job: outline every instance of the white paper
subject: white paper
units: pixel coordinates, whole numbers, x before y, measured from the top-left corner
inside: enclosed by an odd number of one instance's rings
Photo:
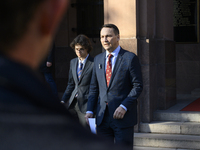
[[[88,118],[90,128],[92,133],[96,134],[96,129],[95,118]]]

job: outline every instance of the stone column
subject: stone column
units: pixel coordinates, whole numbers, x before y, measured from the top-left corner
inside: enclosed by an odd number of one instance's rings
[[[153,117],[153,112],[158,109],[166,109],[173,105],[174,105],[176,97],[175,80],[176,77],[175,72],[176,72],[175,65],[175,43],[173,40],[173,0],[137,0],[137,35],[138,55],[140,59],[142,66],[143,79],[144,85],[144,89],[140,98],[140,116],[142,122],[151,122]]]
[[[157,109],[166,109],[172,106],[176,103],[176,56],[175,43],[173,40],[173,0],[165,0],[161,1],[157,1],[156,6],[157,9],[156,18],[157,19],[156,24],[157,28],[156,33],[156,40],[157,44],[156,48],[157,56],[157,73],[158,77],[157,81],[158,83],[157,87],[158,95],[157,103],[158,105]]]
[[[128,50],[137,54],[137,49],[136,30],[136,1],[134,0],[124,0],[123,2],[120,0],[104,0],[104,23],[110,23],[114,24],[119,28],[120,32],[120,46],[127,50]]]

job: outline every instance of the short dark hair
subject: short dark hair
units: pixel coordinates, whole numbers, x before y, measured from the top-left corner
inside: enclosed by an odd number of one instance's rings
[[[0,8],[0,51],[2,52],[6,52],[6,50],[12,47],[25,33],[27,29],[29,23],[33,17],[37,8],[38,8],[39,4],[46,0],[3,0],[5,1],[1,1]]]
[[[104,24],[101,29],[105,27],[110,28],[112,28],[114,31],[115,35],[118,35],[119,34],[119,30],[117,26],[113,24]]]
[[[88,50],[88,52],[89,54],[92,49],[92,45],[89,38],[85,35],[81,34],[79,35],[70,43],[70,47],[75,50],[75,45],[80,45],[84,47],[84,48]]]

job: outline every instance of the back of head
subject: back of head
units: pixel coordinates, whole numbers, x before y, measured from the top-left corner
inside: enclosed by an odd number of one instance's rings
[[[5,1],[1,1],[0,10],[1,11],[0,16],[0,50],[3,54],[4,53],[11,47],[23,36],[26,31],[28,24],[33,17],[35,12],[35,11],[41,2],[46,1],[44,0],[3,0]]]

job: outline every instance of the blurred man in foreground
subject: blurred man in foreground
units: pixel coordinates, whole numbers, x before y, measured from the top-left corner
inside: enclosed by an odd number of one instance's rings
[[[41,63],[48,53],[54,35],[61,19],[69,2],[68,0],[5,0],[1,2],[0,9],[1,10],[0,17],[0,134],[0,150],[7,150],[13,149],[18,150],[56,150],[71,149],[75,150],[92,149],[110,149],[109,144],[102,144],[98,137],[87,132],[76,122],[72,118],[68,113],[63,105],[57,100],[49,89],[45,85],[39,77],[39,75],[36,71]]]

